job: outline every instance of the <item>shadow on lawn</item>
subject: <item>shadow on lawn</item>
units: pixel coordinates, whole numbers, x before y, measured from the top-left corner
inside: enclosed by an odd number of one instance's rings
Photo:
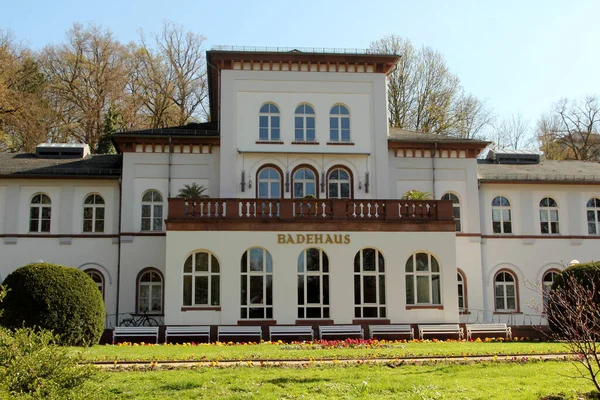
[[[327,382],[331,381],[331,379],[325,378],[310,378],[306,379],[298,378],[290,378],[280,377],[282,378],[277,378],[265,381],[266,383],[270,383],[277,386],[284,387],[288,385],[297,385]]]

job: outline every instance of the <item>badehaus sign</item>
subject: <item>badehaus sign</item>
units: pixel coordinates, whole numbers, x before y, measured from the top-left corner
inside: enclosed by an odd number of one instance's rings
[[[348,244],[351,242],[351,238],[349,234],[277,234],[277,244]]]

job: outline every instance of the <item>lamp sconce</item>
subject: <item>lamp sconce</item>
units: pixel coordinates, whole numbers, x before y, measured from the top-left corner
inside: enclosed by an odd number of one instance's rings
[[[242,170],[241,173],[241,192],[245,192],[245,188],[246,184],[245,179],[245,170]]]
[[[249,179],[248,184],[248,188],[251,189],[252,187],[252,179]]]
[[[290,174],[289,170],[287,170],[285,176],[285,189],[286,193],[289,193],[290,189]]]
[[[326,187],[325,180],[325,173],[323,170],[321,173],[321,181],[320,185],[321,189],[321,193],[324,193],[325,191],[325,185]]]
[[[358,185],[358,189],[361,190],[362,188],[362,181],[359,180]]]
[[[365,189],[365,193],[369,193],[369,172],[366,172],[365,175],[365,183],[364,185]]]

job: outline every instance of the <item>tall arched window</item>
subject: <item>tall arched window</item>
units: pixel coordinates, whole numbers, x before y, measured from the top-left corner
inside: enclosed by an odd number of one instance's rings
[[[349,111],[347,107],[343,105],[335,105],[330,112],[330,142],[350,142],[350,115]]]
[[[406,290],[406,303],[409,305],[437,305],[441,304],[441,280],[439,263],[435,257],[427,253],[415,253],[408,258],[405,268]]]
[[[97,194],[90,194],[84,199],[83,216],[83,232],[95,232],[99,233],[104,232],[105,206],[104,198]]]
[[[550,290],[555,280],[560,273],[559,271],[554,270],[550,270],[545,273],[543,277],[542,282],[543,303],[544,309],[547,307]]]
[[[152,189],[145,192],[142,198],[141,231],[161,231],[163,223],[163,199],[160,192]]]
[[[558,206],[556,202],[553,198],[549,197],[544,197],[540,202],[540,225],[542,234],[559,234],[559,221]]]
[[[264,167],[258,172],[257,179],[257,197],[270,199],[271,198],[281,198],[282,196],[281,174],[278,170],[272,167]]]
[[[385,283],[385,264],[383,255],[377,250],[373,248],[361,249],[355,256],[354,261],[354,290],[355,318],[386,318]]]
[[[157,270],[153,268],[147,268],[139,273],[137,283],[138,287],[137,296],[137,313],[162,314],[163,310],[163,281],[161,273]]]
[[[279,109],[274,103],[268,103],[263,105],[260,109],[259,116],[259,140],[264,141],[280,141],[280,120]]]
[[[350,174],[346,169],[342,168],[335,168],[330,170],[328,174],[328,198],[337,199],[347,199],[351,198],[351,178]]]
[[[301,104],[296,108],[295,113],[295,133],[294,140],[297,142],[314,142],[316,137],[315,132],[315,114],[314,110],[310,105],[306,104]]]
[[[459,197],[452,193],[447,193],[442,196],[441,200],[449,200],[453,202],[453,210],[456,227],[456,231],[459,232],[462,230],[461,217],[461,209]]]
[[[493,233],[512,233],[511,211],[510,204],[507,198],[502,196],[498,196],[493,199],[492,204],[492,213]]]
[[[327,254],[320,249],[316,248],[309,248],[302,251],[299,256],[297,265],[298,273],[298,318],[329,318],[329,264]]]
[[[458,295],[458,301],[459,311],[462,312],[466,310],[468,306],[467,305],[466,279],[464,276],[462,271],[458,270],[457,273]]]
[[[495,310],[498,312],[514,312],[518,310],[517,295],[517,279],[511,272],[501,271],[494,277],[494,285],[495,289],[494,293],[495,299]]]
[[[312,196],[317,197],[317,180],[316,173],[312,169],[308,168],[299,168],[294,172],[293,177],[293,198],[302,198],[308,196]]]
[[[211,253],[205,251],[201,251],[190,255],[184,263],[183,280],[183,306],[220,306],[220,266],[216,257]]]
[[[32,196],[30,206],[29,232],[41,232],[46,233],[50,232],[51,226],[51,200],[46,194],[39,193]]]
[[[254,247],[247,250],[243,255],[241,259],[241,319],[268,319],[273,318],[273,264],[271,254],[263,248]]]
[[[103,277],[102,273],[95,269],[88,269],[84,271],[94,282],[97,286],[102,295],[103,299],[104,298],[105,286],[104,279],[104,275]]]
[[[587,215],[588,233],[596,235],[596,234],[600,234],[600,198],[591,198],[587,203]]]

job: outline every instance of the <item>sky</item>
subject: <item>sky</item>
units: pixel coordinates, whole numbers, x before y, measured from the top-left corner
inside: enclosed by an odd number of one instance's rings
[[[207,1],[105,0],[101,1],[45,0],[14,1],[0,0],[0,29],[11,29],[18,39],[35,50],[64,41],[65,33],[74,23],[94,23],[110,29],[118,40],[124,43],[138,40],[140,28],[148,33],[159,31],[164,20],[171,21],[206,37],[206,50],[215,45],[300,47],[368,48],[371,42],[392,34],[407,37],[415,46],[428,46],[437,50],[444,56],[451,71],[458,76],[465,90],[486,101],[500,119],[520,113],[533,127],[539,117],[561,98],[580,99],[587,95],[600,95],[600,1],[596,0],[482,0],[478,1],[446,0],[388,0],[302,1],[220,0]]]

